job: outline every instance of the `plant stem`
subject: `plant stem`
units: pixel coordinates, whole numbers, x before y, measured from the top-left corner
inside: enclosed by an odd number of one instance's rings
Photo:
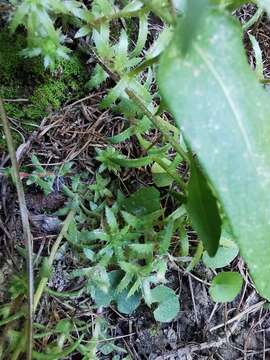
[[[126,93],[149,119],[157,129],[159,129],[162,134],[167,142],[171,144],[176,151],[182,158],[184,160],[189,164],[190,162],[188,156],[177,141],[173,138],[165,123],[165,121],[151,113],[147,108],[144,103],[137,94],[135,94],[131,89],[127,88],[125,90]],[[88,52],[95,57],[97,61],[101,66],[107,73],[116,83],[120,80],[120,76],[111,70],[107,64],[101,59],[99,57],[95,52],[89,45],[82,41],[81,40],[82,48],[87,52]]]
[[[202,241],[199,241],[194,255],[190,263],[186,269],[185,272],[191,272],[193,269],[199,262],[203,253],[204,248],[203,245]]]
[[[68,229],[69,225],[73,218],[75,214],[75,209],[71,209],[63,224],[62,228],[51,250],[51,252],[48,261],[48,265],[51,267],[53,263],[56,253],[60,245],[60,244]],[[37,307],[41,297],[44,291],[48,281],[48,277],[43,277],[41,279],[34,295],[33,308],[34,312],[35,311]],[[11,359],[12,360],[17,360],[22,352],[24,351],[24,349],[26,341],[26,334],[24,333],[20,340],[20,341]]]
[[[245,23],[243,24],[242,28],[244,32],[246,31],[256,23],[262,15],[263,14],[263,10],[262,8],[258,8],[254,15]]]
[[[190,162],[188,156],[182,148],[179,143],[176,142],[164,124],[164,123],[159,117],[152,114],[147,108],[138,95],[137,95],[131,90],[127,88],[126,87],[125,91],[127,94],[134,102],[140,109],[151,121],[157,129],[159,129],[167,142],[171,144],[172,146],[181,157],[189,164]]]
[[[0,97],[0,114],[3,125],[5,135],[12,166],[13,176],[18,196],[19,205],[22,223],[24,240],[27,253],[27,265],[28,287],[28,314],[27,318],[28,322],[27,327],[27,360],[32,360],[33,331],[33,305],[34,285],[33,272],[32,249],[32,236],[29,223],[28,212],[26,204],[23,186],[19,173],[19,168],[16,156],[16,152],[14,147],[8,119],[5,112],[2,100]]]
[[[48,263],[49,267],[51,267],[53,263],[56,254],[61,242],[65,235],[71,222],[74,217],[75,213],[75,209],[71,209],[63,224],[62,228],[51,250],[50,257],[49,255]],[[34,309],[35,311],[38,305],[38,304],[46,286],[48,279],[48,277],[43,277],[40,281],[35,294],[34,297]]]
[[[149,59],[148,59],[142,62],[136,67],[129,72],[128,75],[129,77],[133,77],[138,75],[139,73],[143,71],[148,67],[153,65],[159,61],[160,57],[159,55]]]
[[[168,175],[172,177],[178,186],[179,186],[180,190],[185,190],[186,186],[187,186],[185,182],[179,177],[181,176],[177,176],[177,174],[173,172],[167,164],[161,159],[157,157],[153,157],[152,155],[152,159],[162,168],[168,173]]]
[[[103,24],[108,22],[122,18],[127,18],[138,17],[142,15],[146,12],[146,9],[142,8],[141,9],[134,11],[121,11],[113,13],[113,14],[101,16],[92,21],[89,22],[89,25],[92,26],[97,29]]]

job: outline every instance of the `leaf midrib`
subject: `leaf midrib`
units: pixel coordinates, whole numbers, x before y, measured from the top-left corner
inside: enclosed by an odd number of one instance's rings
[[[197,53],[201,58],[207,67],[210,71],[222,90],[229,106],[233,114],[236,121],[237,126],[243,138],[245,144],[247,148],[247,151],[248,155],[252,161],[253,163],[253,153],[251,144],[249,140],[248,134],[247,134],[242,122],[240,113],[239,112],[237,108],[237,106],[231,96],[229,90],[224,82],[222,78],[216,70],[214,65],[209,58],[202,48],[197,44],[194,44],[194,48]]]

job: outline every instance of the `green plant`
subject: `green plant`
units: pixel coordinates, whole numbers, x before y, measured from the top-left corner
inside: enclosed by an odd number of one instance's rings
[[[86,277],[84,291],[91,294],[97,306],[108,306],[112,301],[116,303],[119,311],[128,314],[135,310],[140,303],[142,297],[149,306],[159,301],[159,307],[153,312],[158,321],[170,321],[179,312],[179,302],[173,291],[165,286],[159,287],[158,283],[166,283],[165,274],[167,261],[166,256],[173,233],[177,228],[173,220],[169,219],[162,224],[161,218],[163,211],[160,206],[160,196],[157,190],[151,187],[141,189],[127,198],[118,195],[118,201],[114,203],[112,208],[105,206],[100,214],[106,220],[103,227],[88,231],[86,229],[79,231],[75,222],[71,223],[67,234],[67,238],[72,247],[83,252],[90,266],[74,270],[72,277]],[[170,312],[166,312],[167,307],[164,303],[165,296],[159,299],[159,291],[168,291],[173,302]],[[155,293],[150,288],[151,284],[155,286]],[[107,271],[116,267],[120,270]],[[159,231],[155,230],[158,225],[161,229]],[[90,189],[95,190],[91,184]],[[113,196],[110,191],[109,196]]]
[[[31,157],[32,163],[33,164],[35,169],[30,173],[32,174],[25,174],[26,177],[27,175],[27,180],[26,184],[29,185],[35,184],[36,185],[42,189],[45,195],[47,195],[53,192],[53,186],[57,177],[62,177],[66,175],[66,174],[70,172],[72,165],[72,163],[66,163],[59,168],[56,174],[46,170],[43,167],[40,163],[37,157],[33,154]]]
[[[241,39],[241,30],[239,24],[226,12],[209,8],[201,21],[200,34],[194,38],[186,54],[183,54],[179,45],[185,35],[185,30],[180,31],[181,20],[173,40],[162,60],[160,67],[159,83],[166,102],[173,113],[189,145],[198,155],[198,159],[202,165],[231,224],[235,238],[240,248],[240,252],[247,263],[258,290],[264,297],[269,298],[270,292],[266,279],[269,267],[268,258],[270,251],[269,243],[266,239],[269,228],[268,210],[269,196],[267,188],[269,176],[269,163],[267,159],[269,150],[268,138],[264,134],[269,133],[268,110],[268,96],[257,81],[255,73],[248,66]],[[181,83],[189,84],[184,87],[178,85]],[[220,53],[227,54],[221,58]],[[200,111],[200,122],[197,116]],[[251,109],[248,104],[250,98]]]
[[[243,280],[240,274],[236,272],[222,272],[217,275],[216,275],[212,281],[210,289],[210,294],[212,298],[215,302],[228,302],[233,300],[240,291],[242,286]]]
[[[247,263],[258,291],[270,300],[270,289],[268,281],[270,246],[268,241],[270,204],[268,188],[270,176],[269,149],[268,96],[262,88],[263,76],[262,55],[257,40],[250,36],[256,59],[256,73],[248,66],[242,42],[242,28],[229,13],[246,1],[220,0],[190,0],[184,5],[182,1],[124,1],[94,0],[87,9],[82,3],[71,1],[51,1],[23,0],[13,16],[12,28],[22,25],[27,29],[29,49],[23,53],[29,56],[43,55],[45,65],[53,69],[57,58],[66,58],[69,51],[62,43],[64,39],[60,31],[55,29],[56,19],[75,19],[78,30],[75,37],[87,37],[83,47],[97,62],[88,85],[91,90],[99,88],[109,77],[114,83],[100,104],[101,109],[108,108],[125,116],[126,125],[122,132],[108,139],[109,147],[97,152],[96,160],[101,162],[95,184],[90,185],[81,177],[72,175],[71,184],[62,186],[68,200],[67,204],[58,214],[63,215],[73,213],[68,217],[66,237],[71,248],[82,262],[82,266],[73,272],[71,276],[84,278],[84,285],[81,291],[91,296],[97,308],[115,302],[119,312],[130,313],[144,300],[145,304],[153,309],[156,320],[164,322],[173,320],[179,310],[179,302],[172,289],[166,286],[166,272],[171,239],[176,232],[181,234],[181,256],[186,257],[190,252],[193,256],[185,271],[192,271],[200,260],[213,269],[227,266],[237,255],[238,249],[231,240],[236,240],[242,256]],[[112,178],[118,176],[122,168],[143,168],[150,168],[156,188],[165,188],[175,201],[176,209],[169,214],[163,208],[159,190],[153,187],[142,188],[129,196],[116,191]],[[210,290],[213,300],[220,302],[231,301],[241,291],[242,279],[238,273],[222,272],[214,277]],[[147,39],[148,20],[153,12],[163,22],[163,29],[149,46]],[[117,145],[132,137],[140,148],[138,158],[131,158],[121,152]],[[52,188],[52,179],[48,176],[46,185],[40,180],[43,169],[37,162],[31,180],[48,193]],[[190,223],[198,233],[199,239],[196,249],[192,252],[183,229]],[[85,356],[96,356],[97,342],[101,327],[96,325],[94,333],[94,345],[83,349]],[[124,26],[134,18],[138,19],[137,38]],[[181,178],[177,167],[184,161],[189,169],[188,176]],[[155,142],[149,141],[149,135],[153,129],[159,129],[160,139]],[[232,234],[229,242],[222,239],[222,231],[227,226]],[[166,119],[168,108],[174,116],[178,129]],[[268,1],[258,0],[257,4],[270,13]],[[154,86],[157,72],[158,89]]]
[[[54,1],[50,0],[46,1],[34,0],[24,0],[19,5],[13,15],[11,23],[11,30],[14,32],[20,24],[25,27],[27,31],[27,36],[28,48],[23,51],[23,55],[30,57],[41,55],[44,57],[44,66],[53,69],[55,66],[57,60],[62,58],[67,59],[70,50],[62,44],[64,41],[64,36],[59,29],[55,29],[54,24],[54,18],[50,15],[61,15],[76,14],[81,4],[75,1]]]

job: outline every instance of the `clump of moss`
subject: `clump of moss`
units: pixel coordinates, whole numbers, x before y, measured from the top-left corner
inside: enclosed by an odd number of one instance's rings
[[[2,29],[0,32],[0,73],[1,85],[8,85],[11,87],[13,84],[15,88],[23,86],[25,94],[27,91],[30,91],[32,86],[40,82],[45,80],[42,62],[38,58],[32,59],[26,59],[22,57],[21,52],[26,46],[26,40],[24,34],[11,35],[8,29]]]
[[[22,122],[22,127],[28,129],[27,123],[37,123],[50,112],[59,109],[63,103],[72,98],[80,97],[83,93],[84,86],[87,80],[87,73],[79,53],[72,54],[70,60],[58,62],[56,71],[52,74],[44,69],[41,59],[23,59],[20,53],[22,49],[26,47],[26,42],[24,34],[11,35],[7,29],[0,32],[0,96],[7,99],[18,98],[26,98],[30,101],[26,103],[6,103],[5,106],[8,116],[12,117]],[[0,135],[0,149],[2,148]]]
[[[29,119],[35,120],[43,117],[51,111],[59,109],[62,103],[75,96],[77,97],[81,95],[87,78],[86,76],[86,72],[81,63],[81,61],[78,55],[75,55],[67,61],[59,63],[56,71],[53,77],[49,77],[46,82],[36,87],[30,99],[31,103],[26,110],[26,114]]]

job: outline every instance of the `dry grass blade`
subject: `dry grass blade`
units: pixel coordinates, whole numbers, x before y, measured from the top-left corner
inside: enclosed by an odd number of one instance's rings
[[[34,285],[33,274],[32,251],[32,236],[29,223],[28,214],[22,182],[19,175],[19,170],[18,163],[16,157],[16,152],[14,148],[12,137],[9,124],[4,108],[3,103],[0,97],[0,114],[8,147],[8,149],[12,165],[13,174],[13,178],[16,186],[18,197],[19,204],[24,237],[26,250],[27,250],[27,263],[28,285],[28,315],[27,338],[27,359],[32,359],[33,328],[33,303]]]
[[[75,214],[75,210],[73,208],[69,213],[56,240],[52,248],[51,253],[48,260],[48,265],[51,267],[57,251],[59,247],[61,242],[65,235],[67,231],[71,221],[73,220]],[[48,279],[47,277],[42,277],[39,284],[34,297],[34,309],[35,311],[37,307],[40,299],[47,283]]]

